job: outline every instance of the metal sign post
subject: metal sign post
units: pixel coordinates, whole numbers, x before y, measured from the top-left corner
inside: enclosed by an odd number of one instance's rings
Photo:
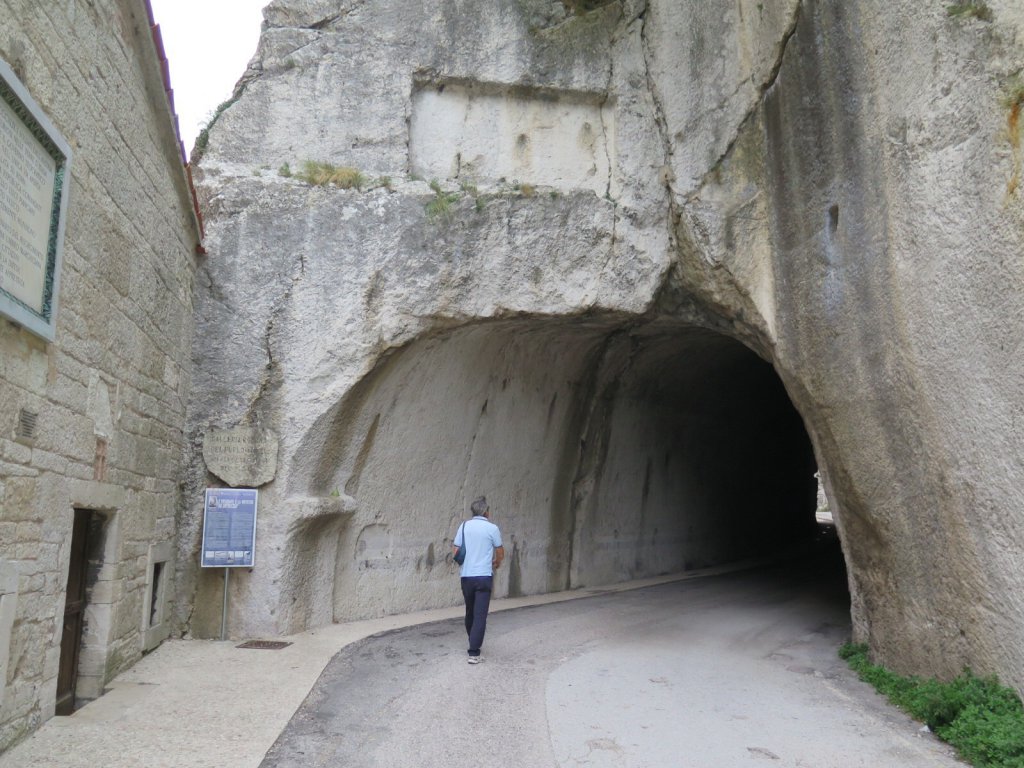
[[[229,597],[229,569],[236,567],[250,568],[254,566],[256,522],[258,491],[254,489],[237,489],[209,488],[205,493],[203,537],[201,552],[201,567],[224,567],[224,579],[221,632],[221,640],[227,639],[227,621]]]
[[[227,639],[226,634],[228,607],[228,600],[229,592],[228,588],[230,568],[224,567],[224,574],[223,597],[221,630],[220,635],[220,640],[223,641]]]

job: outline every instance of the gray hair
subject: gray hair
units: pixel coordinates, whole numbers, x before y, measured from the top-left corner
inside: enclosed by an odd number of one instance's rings
[[[474,516],[481,516],[489,511],[489,506],[485,496],[480,496],[471,503],[470,509]]]

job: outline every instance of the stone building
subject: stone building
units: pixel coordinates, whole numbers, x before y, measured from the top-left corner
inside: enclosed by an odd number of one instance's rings
[[[230,633],[240,636],[287,633],[329,622],[457,602],[458,592],[445,554],[471,498],[486,492],[507,536],[511,559],[495,587],[499,596],[601,584],[763,554],[806,536],[815,511],[815,467],[825,480],[847,561],[855,635],[899,671],[949,675],[968,664],[1024,688],[1024,476],[1018,426],[1024,422],[1024,204],[1020,195],[1024,8],[1015,0],[988,0],[982,13],[914,0],[719,1],[387,0],[273,0],[258,52],[211,132],[196,180],[208,214],[208,259],[198,280],[196,358],[178,564],[178,624],[197,637],[219,632],[221,574],[198,569],[203,487],[236,482],[260,487],[256,567],[231,579]],[[261,473],[235,475],[208,446],[228,435],[248,442]]]
[[[189,344],[193,330],[192,292],[200,230],[148,5],[140,0],[47,2],[0,0],[0,263],[5,271],[0,288],[0,521],[0,751],[59,710],[100,695],[104,684],[167,636],[183,426],[190,376]],[[40,183],[52,190],[58,177],[66,196],[60,233],[27,225],[24,218],[42,201],[44,225],[50,225],[51,199],[30,198]],[[46,299],[37,305],[17,291],[24,278],[49,280]],[[27,244],[38,233],[52,263],[38,268]]]

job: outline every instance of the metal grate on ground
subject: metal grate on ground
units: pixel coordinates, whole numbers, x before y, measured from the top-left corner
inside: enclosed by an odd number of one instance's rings
[[[243,649],[275,650],[279,650],[292,644],[292,642],[264,640],[250,640],[236,646],[236,648]]]

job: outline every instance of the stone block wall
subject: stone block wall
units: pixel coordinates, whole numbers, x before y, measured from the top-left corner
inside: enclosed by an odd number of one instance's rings
[[[33,0],[0,0],[0,54],[72,148],[70,193],[55,340],[51,344],[6,320],[0,322],[0,673],[0,751],[19,740],[53,714],[74,509],[92,509],[85,622],[78,677],[78,697],[95,698],[109,679],[141,657],[149,635],[150,606],[143,606],[152,572],[151,553],[173,538],[192,330],[192,289],[199,232],[146,5],[140,0],[111,0],[40,3]]]

